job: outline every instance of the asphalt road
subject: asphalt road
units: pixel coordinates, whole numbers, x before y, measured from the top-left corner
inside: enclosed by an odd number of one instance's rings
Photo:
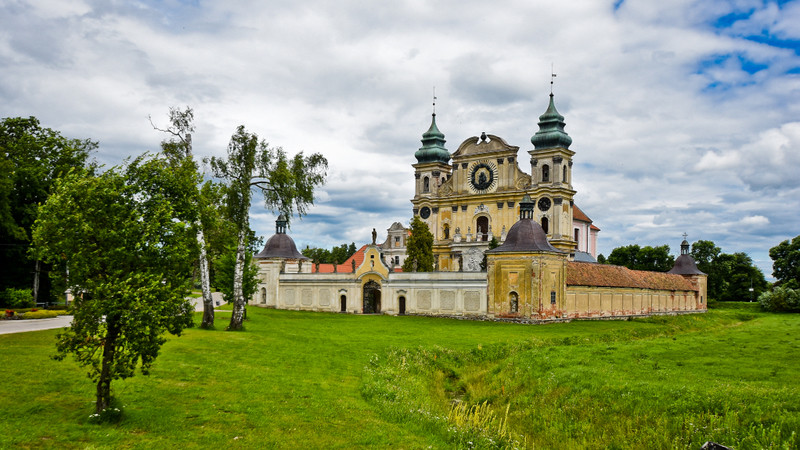
[[[72,320],[72,315],[60,316],[55,318],[24,320],[0,320],[0,334],[5,334],[35,331],[66,327],[70,325]]]

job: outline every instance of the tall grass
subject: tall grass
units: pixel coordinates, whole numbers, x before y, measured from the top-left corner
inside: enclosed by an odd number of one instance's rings
[[[192,329],[166,343],[149,376],[138,376],[112,384],[123,418],[118,424],[91,424],[93,385],[74,363],[52,361],[55,330],[0,336],[0,448],[342,448],[361,447],[440,448],[447,447],[630,448],[697,448],[706,439],[744,448],[796,448],[800,397],[797,386],[800,326],[799,316],[766,314],[750,309],[722,309],[699,315],[623,321],[578,322],[540,326],[413,317],[365,316],[250,309],[246,333]],[[223,323],[229,315],[222,312],[217,319]]]

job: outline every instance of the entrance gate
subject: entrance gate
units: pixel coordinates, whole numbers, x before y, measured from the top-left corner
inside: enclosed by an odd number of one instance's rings
[[[374,281],[368,281],[363,288],[363,314],[369,314],[380,313],[381,309],[381,294],[380,285]]]

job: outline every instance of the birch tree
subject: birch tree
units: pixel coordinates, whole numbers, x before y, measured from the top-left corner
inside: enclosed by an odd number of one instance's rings
[[[160,129],[153,125],[154,129],[167,133],[173,136],[168,140],[162,142],[162,150],[178,165],[185,161],[189,161],[199,173],[199,168],[194,159],[192,144],[192,132],[194,132],[193,110],[188,107],[184,110],[171,106],[169,113],[170,126],[165,129]],[[197,198],[200,204],[199,214],[192,221],[196,230],[196,238],[199,249],[198,265],[204,310],[200,327],[206,329],[214,328],[214,305],[211,293],[210,281],[209,260],[203,222],[201,218],[207,206],[204,195],[199,195]]]
[[[227,152],[227,158],[211,158],[211,165],[215,176],[223,180],[227,187],[226,197],[227,213],[237,229],[237,241],[233,285],[233,310],[228,330],[242,330],[246,300],[243,294],[243,278],[246,256],[247,237],[250,231],[249,220],[249,211],[254,191],[263,196],[264,204],[267,209],[279,211],[290,219],[296,211],[300,217],[306,214],[308,206],[313,204],[315,188],[324,183],[327,167],[327,160],[320,154],[316,153],[306,157],[301,152],[290,158],[281,147],[271,148],[263,141],[259,141],[256,134],[247,132],[243,126],[239,126],[231,138]]]

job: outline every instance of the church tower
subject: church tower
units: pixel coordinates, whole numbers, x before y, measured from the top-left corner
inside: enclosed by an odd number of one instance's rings
[[[432,121],[430,127],[422,136],[422,146],[414,153],[418,163],[411,166],[415,168],[415,194],[412,201],[413,207],[413,213],[428,223],[436,240],[436,218],[439,208],[430,204],[430,199],[439,197],[440,186],[450,177],[451,171],[449,151],[444,147],[445,142],[444,135],[438,128],[436,122],[436,115],[435,111],[432,115]]]
[[[573,211],[575,190],[572,189],[572,156],[576,153],[568,148],[573,140],[564,130],[565,125],[564,117],[558,113],[554,104],[554,96],[551,91],[549,105],[546,111],[539,118],[539,130],[530,138],[535,149],[529,150],[533,191],[537,198],[534,219],[542,226],[553,246],[563,251],[574,253],[578,243],[573,238]]]

